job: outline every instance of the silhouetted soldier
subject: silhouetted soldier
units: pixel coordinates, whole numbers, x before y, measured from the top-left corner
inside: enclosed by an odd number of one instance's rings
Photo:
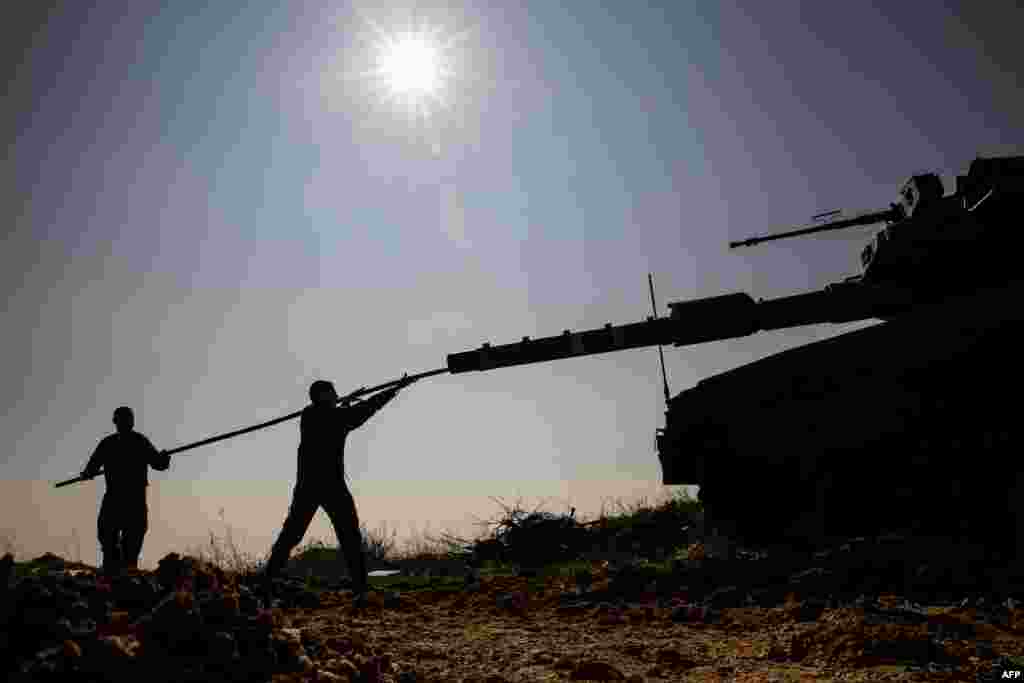
[[[300,438],[297,473],[292,502],[281,532],[273,546],[264,574],[264,588],[268,602],[273,593],[272,580],[286,565],[291,550],[301,542],[317,509],[322,506],[330,519],[351,576],[357,604],[363,603],[369,586],[359,522],[353,497],[346,484],[344,476],[344,443],[349,432],[359,427],[396,396],[399,390],[409,383],[404,382],[355,405],[337,406],[339,398],[332,383],[325,380],[317,380],[310,385],[309,393],[312,403],[303,410],[300,419]]]
[[[136,568],[148,525],[148,509],[146,501],[146,488],[148,484],[148,466],[163,472],[169,468],[170,456],[164,451],[158,451],[146,436],[134,430],[134,413],[129,407],[119,407],[114,411],[113,420],[118,432],[102,439],[82,472],[83,477],[96,477],[102,467],[106,483],[106,490],[102,501],[97,524],[99,541],[103,552],[103,571],[109,574],[124,568]]]

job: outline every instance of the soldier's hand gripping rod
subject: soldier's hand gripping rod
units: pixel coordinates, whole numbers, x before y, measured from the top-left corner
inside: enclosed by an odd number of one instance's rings
[[[302,414],[301,410],[272,420],[212,437],[164,451],[167,456],[171,455],[272,426],[298,417]],[[338,404],[346,404],[361,396],[378,392],[399,385],[406,385],[425,378],[449,372],[448,367],[411,375],[404,375],[403,377],[368,388],[362,387],[338,399]],[[87,481],[93,477],[78,476],[55,484],[57,488],[82,481]]]
[[[55,484],[55,488],[59,488],[65,486],[78,482],[91,480],[93,477],[89,476],[81,475],[80,476],[59,482]],[[103,473],[101,469],[95,476],[98,476]]]

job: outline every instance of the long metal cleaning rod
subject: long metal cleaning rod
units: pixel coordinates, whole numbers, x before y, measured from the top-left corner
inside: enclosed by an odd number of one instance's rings
[[[272,420],[194,442],[165,451],[166,455],[171,455],[265,428],[296,418],[302,414],[302,410],[300,410]],[[448,368],[446,367],[401,378],[368,388],[364,387],[339,398],[338,403],[347,403],[360,396],[376,392],[393,386],[406,381],[415,381],[448,372]],[[54,487],[60,487],[88,479],[81,477],[77,477],[58,483]]]

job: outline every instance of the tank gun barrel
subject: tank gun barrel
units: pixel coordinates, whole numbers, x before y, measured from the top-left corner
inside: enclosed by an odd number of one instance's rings
[[[606,323],[605,327],[573,333],[566,329],[561,335],[532,339],[525,337],[518,343],[492,346],[488,343],[476,350],[453,354],[447,357],[448,371],[454,374],[458,373],[546,361],[670,343],[672,338],[673,323],[670,319],[649,317],[647,321],[615,326]]]
[[[903,214],[901,207],[894,203],[888,209],[867,212],[853,217],[832,221],[818,225],[796,229],[785,232],[753,237],[728,243],[730,248],[745,246],[750,246],[769,241],[828,231],[840,230],[846,228],[883,222],[899,220]],[[825,213],[818,216],[829,215]]]
[[[822,323],[840,323],[885,316],[908,308],[913,302],[910,292],[896,289],[875,287],[854,283],[839,283],[822,290],[756,302],[748,293],[737,293],[669,303],[670,317],[650,317],[645,321],[615,326],[607,324],[603,327],[574,333],[566,329],[561,335],[534,339],[525,336],[520,342],[502,345],[483,344],[479,349],[448,355],[447,370],[453,374],[499,368],[664,344],[683,346],[746,336],[755,332]]]

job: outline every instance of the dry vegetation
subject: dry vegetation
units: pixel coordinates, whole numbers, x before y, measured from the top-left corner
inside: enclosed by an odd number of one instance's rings
[[[643,557],[666,559],[686,542],[682,527],[687,515],[701,507],[697,501],[683,494],[674,494],[653,505],[643,498],[629,504],[618,499],[603,503],[599,515],[591,520],[544,512],[539,505],[528,511],[521,499],[510,505],[494,498],[502,512],[494,517],[476,520],[480,532],[473,539],[446,532],[434,535],[424,532],[398,541],[396,530],[391,530],[383,523],[373,530],[362,526],[363,548],[370,567],[411,560],[438,560],[469,557],[475,549],[482,558],[487,571],[498,573],[509,571],[516,565],[572,565],[579,554],[571,552],[555,557],[533,557],[521,550],[526,546],[535,546],[545,524],[557,547],[567,528],[580,534],[575,538],[604,549],[607,545],[604,539],[629,537],[630,550]],[[244,575],[259,572],[266,558],[241,552],[234,541],[231,527],[224,522],[222,535],[210,531],[208,543],[200,547],[187,549],[187,553],[231,573]],[[302,577],[336,578],[339,566],[337,547],[316,537],[293,551],[289,566],[289,572]],[[630,529],[649,529],[655,533],[630,535]],[[579,547],[572,551],[598,550],[590,547]]]
[[[628,504],[619,498],[603,502],[599,514],[592,519],[542,511],[542,504],[528,510],[520,499],[511,505],[494,498],[502,513],[492,517],[475,520],[480,531],[473,539],[446,532],[431,534],[424,532],[398,541],[396,530],[391,530],[383,523],[373,530],[362,525],[363,547],[370,567],[410,560],[468,559],[476,549],[487,571],[508,572],[515,566],[571,565],[581,552],[607,549],[609,539],[617,537],[619,548],[649,559],[667,559],[687,542],[681,528],[691,512],[700,509],[699,501],[678,492],[652,504],[645,497]],[[223,508],[220,512],[222,532],[209,531],[208,543],[184,549],[184,553],[217,567],[230,574],[245,575],[259,572],[267,558],[243,551],[236,544],[232,527],[227,523]],[[288,571],[302,577],[316,576],[334,577],[339,567],[337,546],[315,537],[292,552]],[[577,547],[565,548],[565,552],[546,557],[536,555],[537,541],[543,537],[547,546],[557,546],[574,533]],[[0,533],[0,554],[11,552],[21,565],[26,561],[13,533]],[[66,553],[67,559],[81,563],[79,539],[72,537],[75,552]]]

